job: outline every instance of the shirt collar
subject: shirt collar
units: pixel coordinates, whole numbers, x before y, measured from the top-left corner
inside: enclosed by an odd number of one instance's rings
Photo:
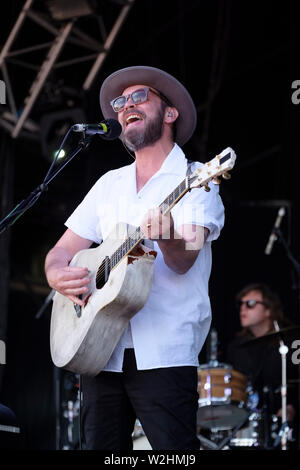
[[[173,148],[167,156],[162,165],[155,175],[169,173],[167,174],[185,175],[187,168],[187,160],[184,153],[178,145],[175,142]],[[135,175],[136,169],[136,162],[134,162],[128,166],[128,170]]]
[[[185,157],[184,153],[180,147],[175,143],[171,151],[166,158],[163,163],[158,173],[169,173],[179,175],[185,174],[187,166],[187,161]]]

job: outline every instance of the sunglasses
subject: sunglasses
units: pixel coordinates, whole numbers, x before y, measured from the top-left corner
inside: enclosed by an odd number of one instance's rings
[[[265,304],[264,302],[253,299],[249,299],[251,300],[242,301],[238,301],[237,303],[237,307],[240,309],[243,304],[245,304],[247,308],[251,309],[255,307],[258,304],[266,305]]]
[[[120,96],[112,100],[110,103],[114,111],[114,112],[118,113],[122,111],[126,104],[129,99],[135,104],[140,104],[146,102],[148,99],[148,95],[149,91],[150,91],[160,97],[168,106],[172,106],[165,96],[156,90],[149,87],[147,87],[136,90],[129,94]]]

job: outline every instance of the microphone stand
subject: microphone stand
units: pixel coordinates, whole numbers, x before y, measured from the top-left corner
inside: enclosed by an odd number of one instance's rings
[[[287,392],[286,369],[286,356],[288,352],[288,347],[284,343],[280,337],[279,341],[280,345],[279,350],[280,356],[281,354],[282,372],[281,395],[282,420],[281,434],[279,433],[281,437],[281,450],[287,450],[287,439],[289,431],[289,427],[287,423],[287,415],[286,411],[287,399]],[[273,322],[276,331],[280,331],[279,326],[275,319]]]
[[[17,219],[38,200],[42,193],[48,189],[48,185],[62,170],[77,154],[88,147],[92,139],[93,135],[87,135],[84,133],[78,145],[75,149],[65,161],[51,174],[52,165],[50,168],[42,184],[39,185],[35,190],[31,192],[29,196],[17,205],[0,223],[0,234],[4,232],[9,227],[14,224]],[[55,366],[53,371],[54,375],[55,410],[55,446],[56,450],[60,450],[61,438],[60,413],[60,380],[61,382],[60,371]],[[52,299],[56,291],[52,290],[48,296],[44,304],[37,313],[35,318],[39,319],[45,309]],[[65,141],[68,135],[67,133],[63,141]],[[62,143],[60,149],[61,151]]]
[[[48,305],[49,305],[55,294],[55,290],[53,289],[52,289],[46,298],[43,304],[36,314],[35,317],[35,319],[39,319],[42,315],[46,309]]]
[[[4,232],[7,228],[14,224],[16,220],[38,200],[42,193],[48,189],[48,185],[62,170],[78,153],[87,148],[91,141],[92,135],[87,136],[84,134],[77,147],[71,154],[57,169],[52,175],[47,175],[43,183],[39,185],[36,189],[31,192],[28,197],[19,203],[0,223],[0,234]]]
[[[285,250],[287,257],[290,261],[296,273],[297,277],[297,285],[295,288],[297,289],[298,307],[298,313],[300,313],[300,263],[296,260],[291,251],[288,244],[279,228],[275,228],[273,229],[277,237],[278,241],[280,241]],[[282,446],[285,446],[285,442],[289,429],[288,425],[286,421],[286,405],[284,410],[282,406],[282,412],[283,414],[285,410],[285,416],[282,414],[281,443]],[[279,351],[281,355],[282,359],[282,378],[284,373],[286,373],[286,355],[289,349],[284,344],[282,340],[280,340],[280,346]],[[285,385],[282,382],[282,404],[286,404],[286,397],[286,395],[283,401],[284,386],[285,386],[285,396],[286,394],[286,382]],[[298,393],[299,407],[299,412],[300,410],[300,393]],[[300,368],[298,371],[299,379],[300,377]],[[300,411],[298,414],[300,420]],[[300,422],[299,427],[300,429]],[[300,448],[300,442],[299,445]],[[284,367],[284,372],[283,371]]]

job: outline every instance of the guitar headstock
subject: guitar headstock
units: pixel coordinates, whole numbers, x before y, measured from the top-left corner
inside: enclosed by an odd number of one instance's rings
[[[232,148],[228,147],[218,155],[191,174],[189,178],[189,187],[192,188],[204,186],[206,190],[209,190],[208,183],[212,180],[216,184],[220,184],[219,176],[221,176],[225,179],[230,179],[229,171],[235,166],[236,155]]]

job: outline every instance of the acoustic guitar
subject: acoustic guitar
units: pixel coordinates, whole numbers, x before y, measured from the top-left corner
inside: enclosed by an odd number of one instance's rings
[[[61,367],[76,373],[95,376],[105,367],[131,318],[139,312],[146,303],[151,289],[153,276],[153,265],[156,253],[142,244],[144,237],[140,227],[136,228],[124,223],[120,222],[103,242],[97,247],[79,251],[71,261],[70,266],[87,266],[89,270],[90,284],[88,293],[83,296],[84,306],[80,307],[61,294],[56,292],[53,298],[53,305],[51,317],[50,344],[52,360],[57,367]],[[235,152],[231,148],[227,148],[218,155],[185,178],[165,199],[159,206],[163,215],[167,214],[178,201],[191,189],[204,187],[208,192],[210,180],[219,185],[219,175],[226,179],[231,176],[227,172],[233,168],[236,158]]]

